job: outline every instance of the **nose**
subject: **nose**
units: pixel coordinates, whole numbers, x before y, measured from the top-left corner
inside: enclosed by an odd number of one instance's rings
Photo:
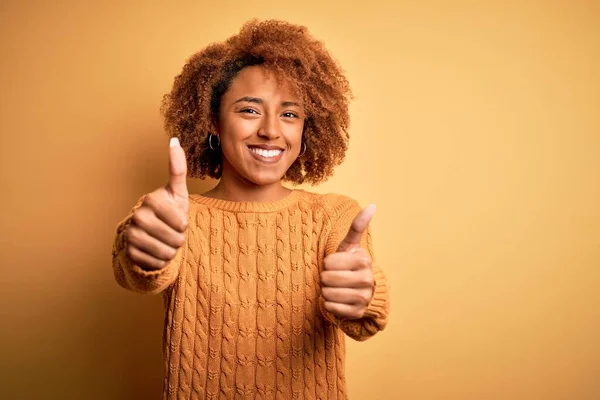
[[[279,131],[277,124],[277,118],[266,116],[263,121],[258,131],[258,136],[264,139],[269,140],[277,139],[280,136]]]

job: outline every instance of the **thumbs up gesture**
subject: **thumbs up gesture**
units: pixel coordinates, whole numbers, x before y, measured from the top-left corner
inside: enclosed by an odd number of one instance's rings
[[[350,230],[339,246],[336,253],[325,256],[323,270],[321,274],[321,292],[326,310],[341,318],[354,319],[362,318],[373,296],[374,286],[374,281],[372,269],[372,260],[368,252],[360,246],[361,237],[366,231],[375,211],[374,204],[362,210],[353,221]]]
[[[169,153],[169,180],[166,186],[160,188],[146,195],[141,205],[133,214],[130,224],[125,232],[126,244],[126,253],[132,262],[144,269],[151,270],[163,269],[175,256],[177,251],[185,242],[185,232],[187,228],[188,194],[186,180],[187,168],[184,150],[181,147],[177,138],[171,138]]]

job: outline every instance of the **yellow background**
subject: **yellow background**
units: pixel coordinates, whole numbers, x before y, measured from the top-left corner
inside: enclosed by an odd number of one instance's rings
[[[157,399],[162,381],[161,343],[162,313],[160,298],[139,296],[120,289],[112,278],[110,252],[115,227],[140,195],[166,182],[167,140],[157,108],[188,56],[209,43],[227,38],[251,17],[285,19],[308,26],[343,65],[357,97],[352,106],[351,144],[346,161],[328,183],[314,190],[339,192],[379,207],[373,225],[376,251],[392,285],[392,313],[388,329],[365,343],[349,343],[348,378],[351,399],[570,399],[600,399],[600,5],[593,1],[504,2],[420,1],[274,1],[157,2],[139,1],[0,2],[0,141],[2,282],[0,291],[1,397],[7,399]],[[204,191],[211,183],[192,182],[192,191]]]

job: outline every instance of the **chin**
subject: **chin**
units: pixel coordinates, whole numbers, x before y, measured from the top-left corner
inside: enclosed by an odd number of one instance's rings
[[[271,172],[261,171],[256,173],[248,174],[247,179],[253,183],[259,186],[265,186],[274,184],[280,182],[283,178],[284,174],[277,173]]]

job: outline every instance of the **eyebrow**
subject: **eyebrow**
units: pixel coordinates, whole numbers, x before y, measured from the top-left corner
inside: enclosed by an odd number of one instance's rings
[[[235,104],[241,102],[246,102],[259,104],[263,104],[263,100],[260,98],[246,96],[237,100],[232,104]],[[300,107],[298,103],[290,101],[284,101],[280,104],[284,107],[289,107],[293,106]]]

